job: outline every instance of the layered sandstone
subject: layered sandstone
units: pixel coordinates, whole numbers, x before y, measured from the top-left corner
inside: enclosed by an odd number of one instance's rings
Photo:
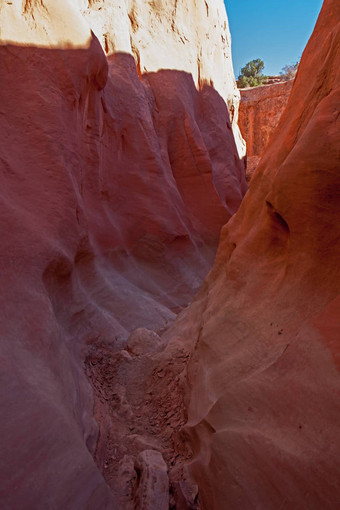
[[[253,88],[241,89],[241,100],[239,114],[239,125],[241,133],[247,144],[247,178],[250,179],[254,172],[276,127],[287,104],[293,84],[293,80],[289,80]]]
[[[188,419],[183,431],[183,442],[190,442],[192,458],[188,468],[198,486],[203,509],[284,508],[335,509],[340,498],[340,472],[338,459],[340,454],[339,422],[340,360],[339,354],[340,278],[339,268],[340,160],[339,108],[340,104],[340,5],[337,0],[326,0],[312,36],[303,55],[287,108],[250,184],[250,189],[239,210],[224,228],[217,258],[214,267],[193,304],[184,312],[170,332],[169,355],[181,346],[192,353],[187,370]]]
[[[232,133],[236,127],[238,94],[231,71],[229,34],[223,2],[84,2],[68,0],[0,1],[1,44],[0,49],[0,107],[1,223],[2,227],[1,272],[1,504],[6,508],[101,508],[113,508],[119,499],[108,488],[92,457],[102,469],[98,425],[93,417],[93,392],[83,370],[86,358],[87,374],[96,391],[93,352],[98,352],[101,366],[125,345],[130,332],[138,327],[162,330],[191,299],[211,265],[221,227],[237,209],[247,188],[242,164]],[[135,452],[143,482],[136,497],[143,500],[153,479],[160,488],[160,501],[166,501],[164,467],[159,457],[141,453],[153,449],[143,443]],[[109,384],[110,413],[121,407],[123,425],[129,427],[129,407],[124,404],[124,373],[117,385]],[[109,414],[102,416],[100,441],[104,441],[106,431],[117,432],[121,423]],[[125,357],[138,360],[139,343],[130,338]],[[143,345],[150,349],[150,335],[144,333]],[[95,417],[102,411],[97,404]]]

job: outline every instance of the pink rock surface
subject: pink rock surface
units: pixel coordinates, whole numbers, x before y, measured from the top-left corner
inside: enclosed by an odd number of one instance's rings
[[[40,509],[114,508],[116,503],[93,459],[97,448],[98,426],[93,417],[93,393],[84,372],[84,359],[93,344],[102,343],[112,351],[123,347],[130,331],[138,327],[163,328],[190,299],[201,283],[213,258],[221,226],[238,207],[246,189],[243,165],[239,160],[227,107],[219,93],[207,84],[197,88],[191,75],[184,71],[167,70],[139,75],[133,57],[123,52],[112,54],[107,59],[98,41],[81,15],[79,1],[38,1],[1,3],[0,90],[0,166],[2,175],[1,198],[1,376],[1,505],[5,508]],[[126,420],[130,419],[130,405],[124,401],[124,386],[119,386],[116,393]],[[110,421],[103,416],[103,431]],[[230,75],[231,89],[235,78]]]

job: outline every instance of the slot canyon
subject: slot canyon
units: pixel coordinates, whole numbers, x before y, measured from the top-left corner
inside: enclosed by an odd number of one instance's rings
[[[340,177],[340,0],[324,0],[314,31],[304,51],[295,80],[240,92],[237,88],[232,63],[229,26],[224,0],[0,0],[0,75],[1,269],[0,372],[1,390],[0,508],[6,510],[256,510],[336,510],[340,504]]]

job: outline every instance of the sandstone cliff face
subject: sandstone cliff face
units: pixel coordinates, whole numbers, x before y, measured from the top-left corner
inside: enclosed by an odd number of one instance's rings
[[[339,392],[340,388],[339,359],[339,262],[340,152],[339,108],[340,104],[340,5],[338,1],[326,0],[313,34],[304,53],[287,108],[250,184],[250,189],[237,213],[224,228],[217,258],[213,269],[193,304],[181,316],[170,333],[169,349],[183,345],[193,353],[188,367],[188,418],[184,438],[191,438],[192,452],[191,473],[199,487],[201,502],[205,509],[278,508],[335,508],[340,498]]]
[[[156,72],[163,68],[184,71],[191,74],[196,85],[200,88],[206,84],[212,86],[221,96],[228,105],[234,134],[240,157],[245,156],[245,146],[238,129],[238,114],[239,94],[235,84],[232,65],[229,27],[223,0],[203,0],[198,2],[181,0],[142,1],[130,0],[102,0],[90,2],[83,0],[82,12],[97,36],[107,54],[122,52],[134,55],[139,73]]]
[[[239,114],[239,125],[241,133],[246,141],[247,147],[247,178],[250,179],[254,172],[276,127],[287,104],[293,84],[293,80],[246,89],[241,89],[241,100]]]
[[[233,123],[237,117],[237,92],[230,69],[230,38],[222,2],[176,2],[176,10],[170,2],[91,2],[39,0],[0,2],[1,43],[0,50],[0,107],[1,223],[2,230],[1,261],[1,379],[1,504],[6,508],[112,508],[115,502],[93,460],[99,430],[93,418],[93,394],[84,373],[84,360],[94,344],[112,352],[125,346],[129,332],[138,326],[162,329],[191,298],[209,268],[218,239],[220,228],[237,209],[246,190],[244,171],[232,134],[232,124],[224,98],[235,111]],[[219,47],[216,40],[209,49],[207,26],[218,22],[217,37],[224,36]],[[125,400],[119,389],[111,391],[111,401]],[[104,417],[103,431],[112,430],[112,422]],[[211,62],[226,62],[216,74]],[[180,25],[195,11],[187,30]],[[145,473],[161,463],[152,458]],[[100,37],[107,56],[91,29]],[[140,458],[142,466],[150,456]]]
[[[89,26],[94,33],[108,56],[119,53],[126,53],[134,56],[139,73],[157,72],[161,69],[170,69],[190,73],[197,86],[210,85],[217,91],[228,105],[234,134],[240,157],[245,156],[245,145],[238,128],[238,107],[240,96],[235,83],[231,58],[231,42],[228,21],[223,0],[204,0],[187,2],[183,0],[62,0],[58,3],[51,0],[13,0],[13,2],[1,2],[2,32],[1,37],[3,41],[59,48],[76,47],[83,47],[89,39]]]

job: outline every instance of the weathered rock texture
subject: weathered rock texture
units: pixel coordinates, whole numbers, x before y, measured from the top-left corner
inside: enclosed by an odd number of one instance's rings
[[[242,135],[246,141],[247,145],[247,179],[249,180],[253,174],[277,125],[286,106],[293,84],[293,80],[245,89],[241,89],[241,100],[239,114],[239,124]]]
[[[214,88],[228,105],[236,142],[241,158],[245,153],[245,146],[237,125],[239,96],[234,79],[231,56],[230,33],[223,0],[203,0],[197,1],[171,0],[145,1],[127,0],[102,0],[92,1],[82,0],[83,6],[82,12],[97,36],[107,54],[122,52],[134,55],[139,73],[156,72],[163,68],[184,71],[192,76],[195,83],[199,88],[208,85]]]
[[[238,94],[231,71],[229,34],[223,1],[123,2],[84,2],[68,0],[0,1],[0,73],[1,263],[1,468],[0,499],[2,508],[41,509],[112,508],[116,503],[93,459],[100,465],[100,454],[106,431],[114,432],[109,412],[103,419],[100,440],[97,445],[98,428],[93,416],[93,394],[82,367],[93,345],[100,345],[106,355],[99,363],[109,362],[114,351],[123,347],[130,331],[138,327],[161,330],[190,299],[205,275],[213,258],[221,227],[236,210],[247,188],[242,164],[232,134],[232,123],[236,130]],[[109,392],[98,390],[96,397],[109,395],[110,413],[120,408],[125,427],[130,427],[129,405],[124,403],[124,372],[115,386],[108,375]],[[140,350],[133,336],[124,359],[139,359]],[[152,352],[152,334],[143,330],[142,341]],[[138,442],[137,456],[151,447]],[[96,389],[91,360],[87,372]],[[146,488],[153,478],[152,469],[144,480]],[[101,38],[107,57],[92,30]],[[97,401],[96,416],[102,411]]]
[[[250,184],[250,189],[237,213],[224,228],[217,258],[214,267],[193,304],[183,313],[170,332],[169,352],[182,345],[192,353],[188,366],[188,420],[183,432],[183,441],[191,440],[193,458],[189,468],[199,488],[200,500],[204,509],[293,508],[334,509],[340,500],[340,438],[339,434],[340,348],[339,343],[340,289],[339,246],[340,232],[340,151],[340,3],[336,0],[326,0],[312,36],[303,55],[287,108]]]
[[[9,43],[37,45],[48,48],[55,47],[59,48],[77,47],[84,48],[89,39],[89,26],[94,33],[108,56],[120,53],[134,55],[139,74],[154,72],[164,69],[183,71],[191,75],[196,85],[201,89],[205,84],[213,87],[221,96],[228,105],[236,142],[241,158],[245,153],[245,144],[239,133],[237,121],[240,96],[235,83],[231,58],[231,42],[228,21],[223,0],[203,0],[187,2],[183,0],[66,0],[57,3],[52,0],[14,0],[10,3],[4,0],[0,3],[1,15],[1,39]]]

